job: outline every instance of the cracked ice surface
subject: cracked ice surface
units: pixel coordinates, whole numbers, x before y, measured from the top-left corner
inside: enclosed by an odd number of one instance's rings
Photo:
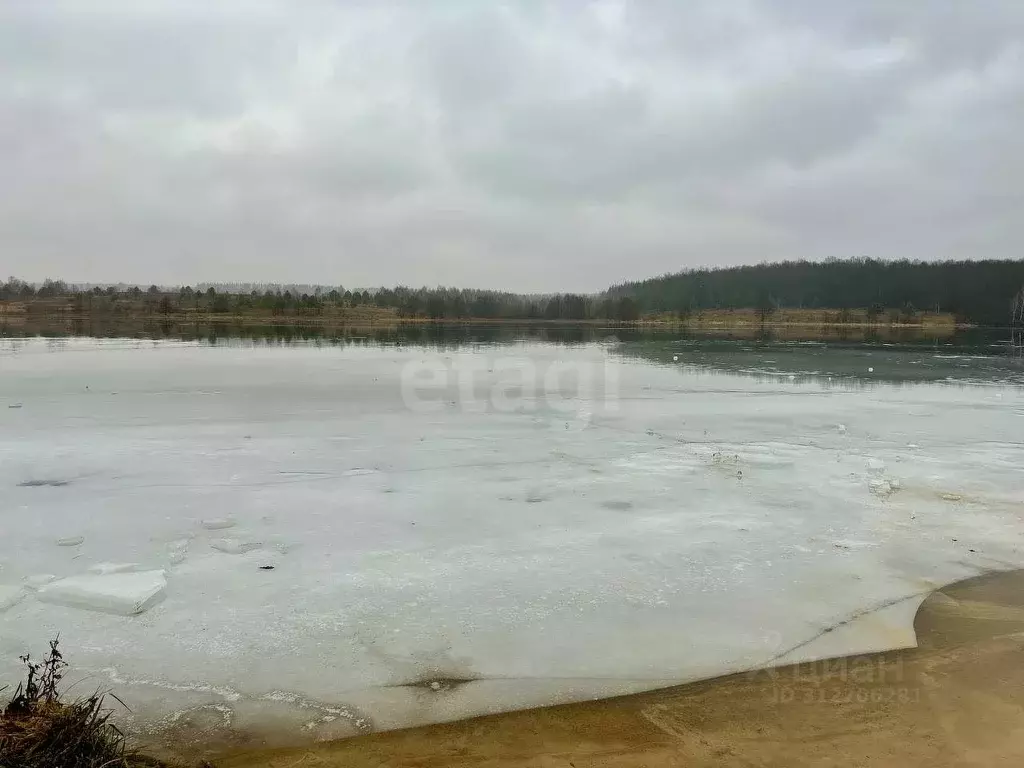
[[[1014,387],[874,384],[846,387],[717,373],[618,357],[613,347],[522,345],[447,352],[418,348],[249,348],[74,340],[58,353],[34,341],[0,357],[0,402],[23,404],[0,412],[0,685],[18,678],[17,654],[41,649],[59,631],[76,672],[130,700],[139,729],[173,725],[186,709],[236,727],[306,725],[315,734],[337,735],[655,687],[759,666],[913,644],[913,612],[930,589],[983,571],[1024,567],[1020,458],[1024,397]],[[79,593],[71,607],[39,599],[66,579],[132,583],[151,571],[166,571],[162,599],[132,617],[111,615]],[[603,382],[587,400],[569,376],[545,382],[545,371],[566,364],[601,374]],[[533,393],[503,389],[500,407],[494,406],[495,386],[527,371],[539,382]],[[401,395],[412,363],[418,380],[445,384],[416,391],[422,407],[411,408]],[[421,375],[476,362],[473,378]]]

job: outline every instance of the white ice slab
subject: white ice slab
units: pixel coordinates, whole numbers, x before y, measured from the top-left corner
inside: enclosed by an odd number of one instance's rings
[[[67,578],[41,587],[37,593],[38,600],[82,609],[128,616],[140,615],[163,599],[167,583],[163,569],[132,573],[116,573],[105,575],[86,575]]]

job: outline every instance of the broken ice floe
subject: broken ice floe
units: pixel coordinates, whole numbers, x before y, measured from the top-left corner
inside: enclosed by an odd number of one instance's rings
[[[170,543],[168,554],[168,560],[171,565],[177,565],[183,563],[187,555],[191,539],[185,538],[175,540]]]
[[[204,529],[211,530],[218,530],[227,529],[235,526],[235,521],[229,518],[214,518],[201,521],[201,525]]]
[[[25,592],[24,588],[20,586],[4,585],[0,585],[0,612],[3,612],[17,604],[24,596]]]
[[[24,579],[26,588],[33,591],[54,581],[57,577],[53,574],[36,574],[27,577]]]
[[[242,554],[262,548],[262,542],[248,541],[240,539],[231,538],[214,540],[210,542],[210,546],[214,549],[229,554]]]
[[[54,582],[39,589],[37,596],[40,601],[88,610],[127,616],[139,615],[163,599],[167,584],[164,570],[151,570],[139,572],[99,575],[91,574],[71,577]]]
[[[872,493],[881,497],[886,497],[900,490],[901,484],[899,479],[895,478],[886,478],[876,477],[869,480],[869,487]]]
[[[105,575],[134,572],[140,569],[139,564],[135,563],[125,563],[101,562],[89,567],[88,573],[98,575]]]

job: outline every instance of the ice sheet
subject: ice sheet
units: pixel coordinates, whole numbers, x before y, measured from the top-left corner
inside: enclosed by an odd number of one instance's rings
[[[418,348],[230,348],[122,341],[66,343],[58,353],[36,341],[0,358],[0,402],[21,402],[22,409],[0,409],[0,582],[16,586],[41,574],[90,579],[131,578],[135,573],[88,574],[116,562],[167,572],[166,599],[133,618],[43,602],[31,590],[0,615],[0,684],[17,681],[17,654],[40,651],[58,631],[76,671],[130,701],[138,728],[161,728],[188,709],[238,727],[290,724],[307,737],[335,736],[533,705],[622,693],[766,665],[906,645],[916,601],[938,586],[988,570],[1024,567],[1020,470],[1023,400],[1017,388],[867,383],[835,387],[814,380],[762,379],[622,358],[608,346],[523,345],[450,351]],[[567,377],[546,377],[556,365],[598,372],[600,386],[588,394]],[[421,391],[417,408],[402,397],[412,365],[421,383],[441,369],[440,388]],[[533,391],[514,382],[525,371],[535,377]],[[63,548],[56,540],[76,537],[83,543]]]

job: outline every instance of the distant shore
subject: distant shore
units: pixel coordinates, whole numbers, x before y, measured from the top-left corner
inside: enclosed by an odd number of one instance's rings
[[[781,309],[768,313],[755,309],[725,309],[707,310],[684,316],[662,313],[645,315],[635,320],[621,320],[602,318],[554,319],[526,317],[447,317],[405,316],[386,308],[360,307],[335,308],[329,311],[275,313],[260,311],[237,313],[223,313],[201,310],[189,310],[166,313],[133,311],[113,312],[78,312],[67,309],[12,302],[0,302],[0,324],[14,327],[72,325],[78,324],[129,325],[145,324],[266,326],[285,325],[317,327],[422,325],[535,326],[590,326],[594,327],[672,329],[703,331],[729,330],[742,331],[766,329],[863,329],[880,331],[921,330],[944,335],[976,326],[959,321],[951,313],[920,313],[910,320],[902,316],[896,321],[882,315],[871,316],[867,310],[819,309]]]

